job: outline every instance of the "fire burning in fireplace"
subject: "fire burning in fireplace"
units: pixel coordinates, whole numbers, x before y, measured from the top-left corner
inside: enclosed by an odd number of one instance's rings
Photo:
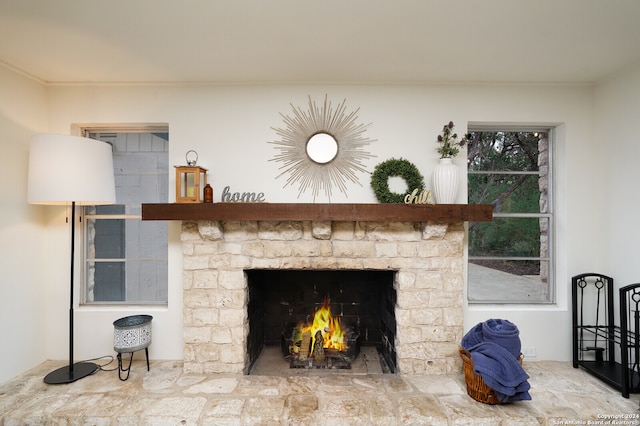
[[[358,353],[358,340],[359,334],[354,326],[344,328],[339,317],[332,316],[330,305],[325,297],[323,305],[314,313],[313,322],[301,323],[295,325],[291,331],[284,330],[283,337],[288,334],[291,336],[288,342],[288,353],[284,354],[291,359],[291,368],[351,368],[351,362]],[[286,345],[283,341],[283,353]]]
[[[314,348],[316,344],[316,338],[322,337],[323,341],[323,348],[339,350],[340,352],[348,348],[345,342],[345,333],[342,331],[339,317],[333,317],[330,309],[325,298],[323,306],[316,311],[314,315],[313,323],[305,325],[299,324],[295,331],[299,331],[301,336],[310,333],[311,339],[311,347]]]

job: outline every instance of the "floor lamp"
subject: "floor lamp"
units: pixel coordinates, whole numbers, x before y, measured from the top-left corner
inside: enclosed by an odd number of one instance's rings
[[[69,330],[69,364],[51,372],[44,379],[45,383],[52,384],[71,383],[96,372],[98,367],[95,363],[87,362],[74,363],[74,278],[75,212],[76,206],[110,204],[115,203],[115,191],[112,149],[109,144],[88,138],[65,135],[43,134],[32,137],[30,146],[28,180],[28,202],[34,204],[57,205],[71,205],[71,236]]]

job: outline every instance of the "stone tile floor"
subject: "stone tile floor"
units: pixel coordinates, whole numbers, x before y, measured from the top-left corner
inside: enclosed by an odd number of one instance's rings
[[[152,361],[149,373],[144,361],[134,361],[130,378],[126,381],[120,381],[113,362],[93,375],[68,385],[45,385],[43,375],[65,363],[48,361],[0,386],[0,425],[323,425],[509,425],[622,424],[640,424],[639,395],[626,399],[618,392],[567,362],[527,362],[523,365],[530,376],[532,400],[505,405],[488,405],[476,402],[467,395],[462,373],[448,376],[400,376],[389,374],[348,374],[339,371],[335,373],[281,376],[253,375],[242,376],[225,374],[207,375],[184,374],[180,361]]]

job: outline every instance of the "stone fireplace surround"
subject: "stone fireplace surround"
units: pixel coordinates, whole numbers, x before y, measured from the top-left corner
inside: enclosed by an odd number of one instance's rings
[[[464,234],[463,221],[449,223],[377,221],[251,220],[245,221],[185,220],[182,224],[184,307],[184,371],[190,373],[248,373],[247,337],[249,332],[247,313],[248,291],[246,271],[253,269],[328,270],[376,270],[395,271],[394,282],[397,298],[395,309],[396,324],[397,375],[407,375],[419,373],[442,374],[460,371],[460,362],[457,352],[463,331],[463,268]]]

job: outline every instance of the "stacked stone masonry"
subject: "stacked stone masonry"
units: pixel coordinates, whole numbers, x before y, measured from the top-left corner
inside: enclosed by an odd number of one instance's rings
[[[216,373],[246,373],[248,324],[246,307],[248,294],[245,270],[253,269],[388,270],[396,271],[394,285],[397,295],[396,315],[397,327],[396,343],[398,374],[446,374],[460,371],[461,365],[457,352],[463,331],[463,272],[464,230],[463,223],[351,222],[314,222],[308,221],[254,222],[183,221],[182,225],[184,306],[184,372],[203,374]]]

